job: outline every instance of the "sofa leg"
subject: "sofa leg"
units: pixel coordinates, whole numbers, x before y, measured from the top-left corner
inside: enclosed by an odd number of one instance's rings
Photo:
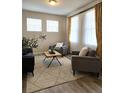
[[[73,70],[73,76],[75,76],[75,70]]]
[[[99,73],[97,73],[97,79],[99,77]]]
[[[34,72],[32,72],[33,77],[34,76]]]

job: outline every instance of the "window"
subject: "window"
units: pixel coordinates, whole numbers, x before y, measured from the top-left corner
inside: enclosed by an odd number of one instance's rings
[[[42,20],[40,19],[27,18],[27,31],[36,31],[37,32],[42,31]]]
[[[84,24],[85,22],[84,27],[84,36],[83,34],[84,38],[84,41],[85,45],[94,46],[96,47],[97,45],[96,34],[95,21],[95,9],[90,9],[92,10],[87,11],[84,16],[85,17]]]
[[[70,22],[71,28],[69,29],[71,29],[69,38],[70,40],[70,47],[72,51],[79,51],[82,47],[86,46],[91,48],[96,49],[97,45],[96,34],[95,19],[95,9],[93,9],[95,8],[91,9],[78,15],[71,17],[71,24]]]
[[[76,43],[78,42],[78,38],[79,26],[79,17],[77,16],[73,17],[72,16],[71,23],[71,28],[70,41]]]
[[[58,21],[51,20],[47,20],[47,32],[58,32],[58,30],[59,28],[58,29],[59,23]]]

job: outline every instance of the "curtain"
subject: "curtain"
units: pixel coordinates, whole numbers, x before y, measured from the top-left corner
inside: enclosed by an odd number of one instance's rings
[[[67,30],[68,38],[68,42],[69,54],[70,52],[70,45],[71,41],[70,43],[70,37],[71,25],[71,17],[67,17]]]
[[[100,4],[95,5],[95,9],[96,23],[96,31],[97,45],[97,50],[96,51],[98,56],[102,59],[102,3],[98,3]]]

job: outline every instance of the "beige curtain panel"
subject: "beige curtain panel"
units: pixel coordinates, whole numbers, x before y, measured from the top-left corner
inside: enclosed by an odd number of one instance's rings
[[[95,7],[95,11],[96,13],[95,12],[96,16],[96,30],[97,44],[97,54],[102,60],[102,3],[100,3],[96,5]]]
[[[69,17],[67,18],[68,28],[67,27],[68,35],[68,47],[70,50],[70,38],[71,26],[71,17]]]

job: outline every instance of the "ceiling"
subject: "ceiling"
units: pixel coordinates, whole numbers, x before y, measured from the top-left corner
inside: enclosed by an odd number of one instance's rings
[[[32,11],[41,12],[53,14],[62,15],[66,15],[71,12],[79,8],[84,6],[85,5],[94,1],[97,1],[95,0],[57,0],[58,2],[56,6],[52,6],[48,4],[48,1],[50,0],[22,0],[22,7],[24,10],[28,10]]]

